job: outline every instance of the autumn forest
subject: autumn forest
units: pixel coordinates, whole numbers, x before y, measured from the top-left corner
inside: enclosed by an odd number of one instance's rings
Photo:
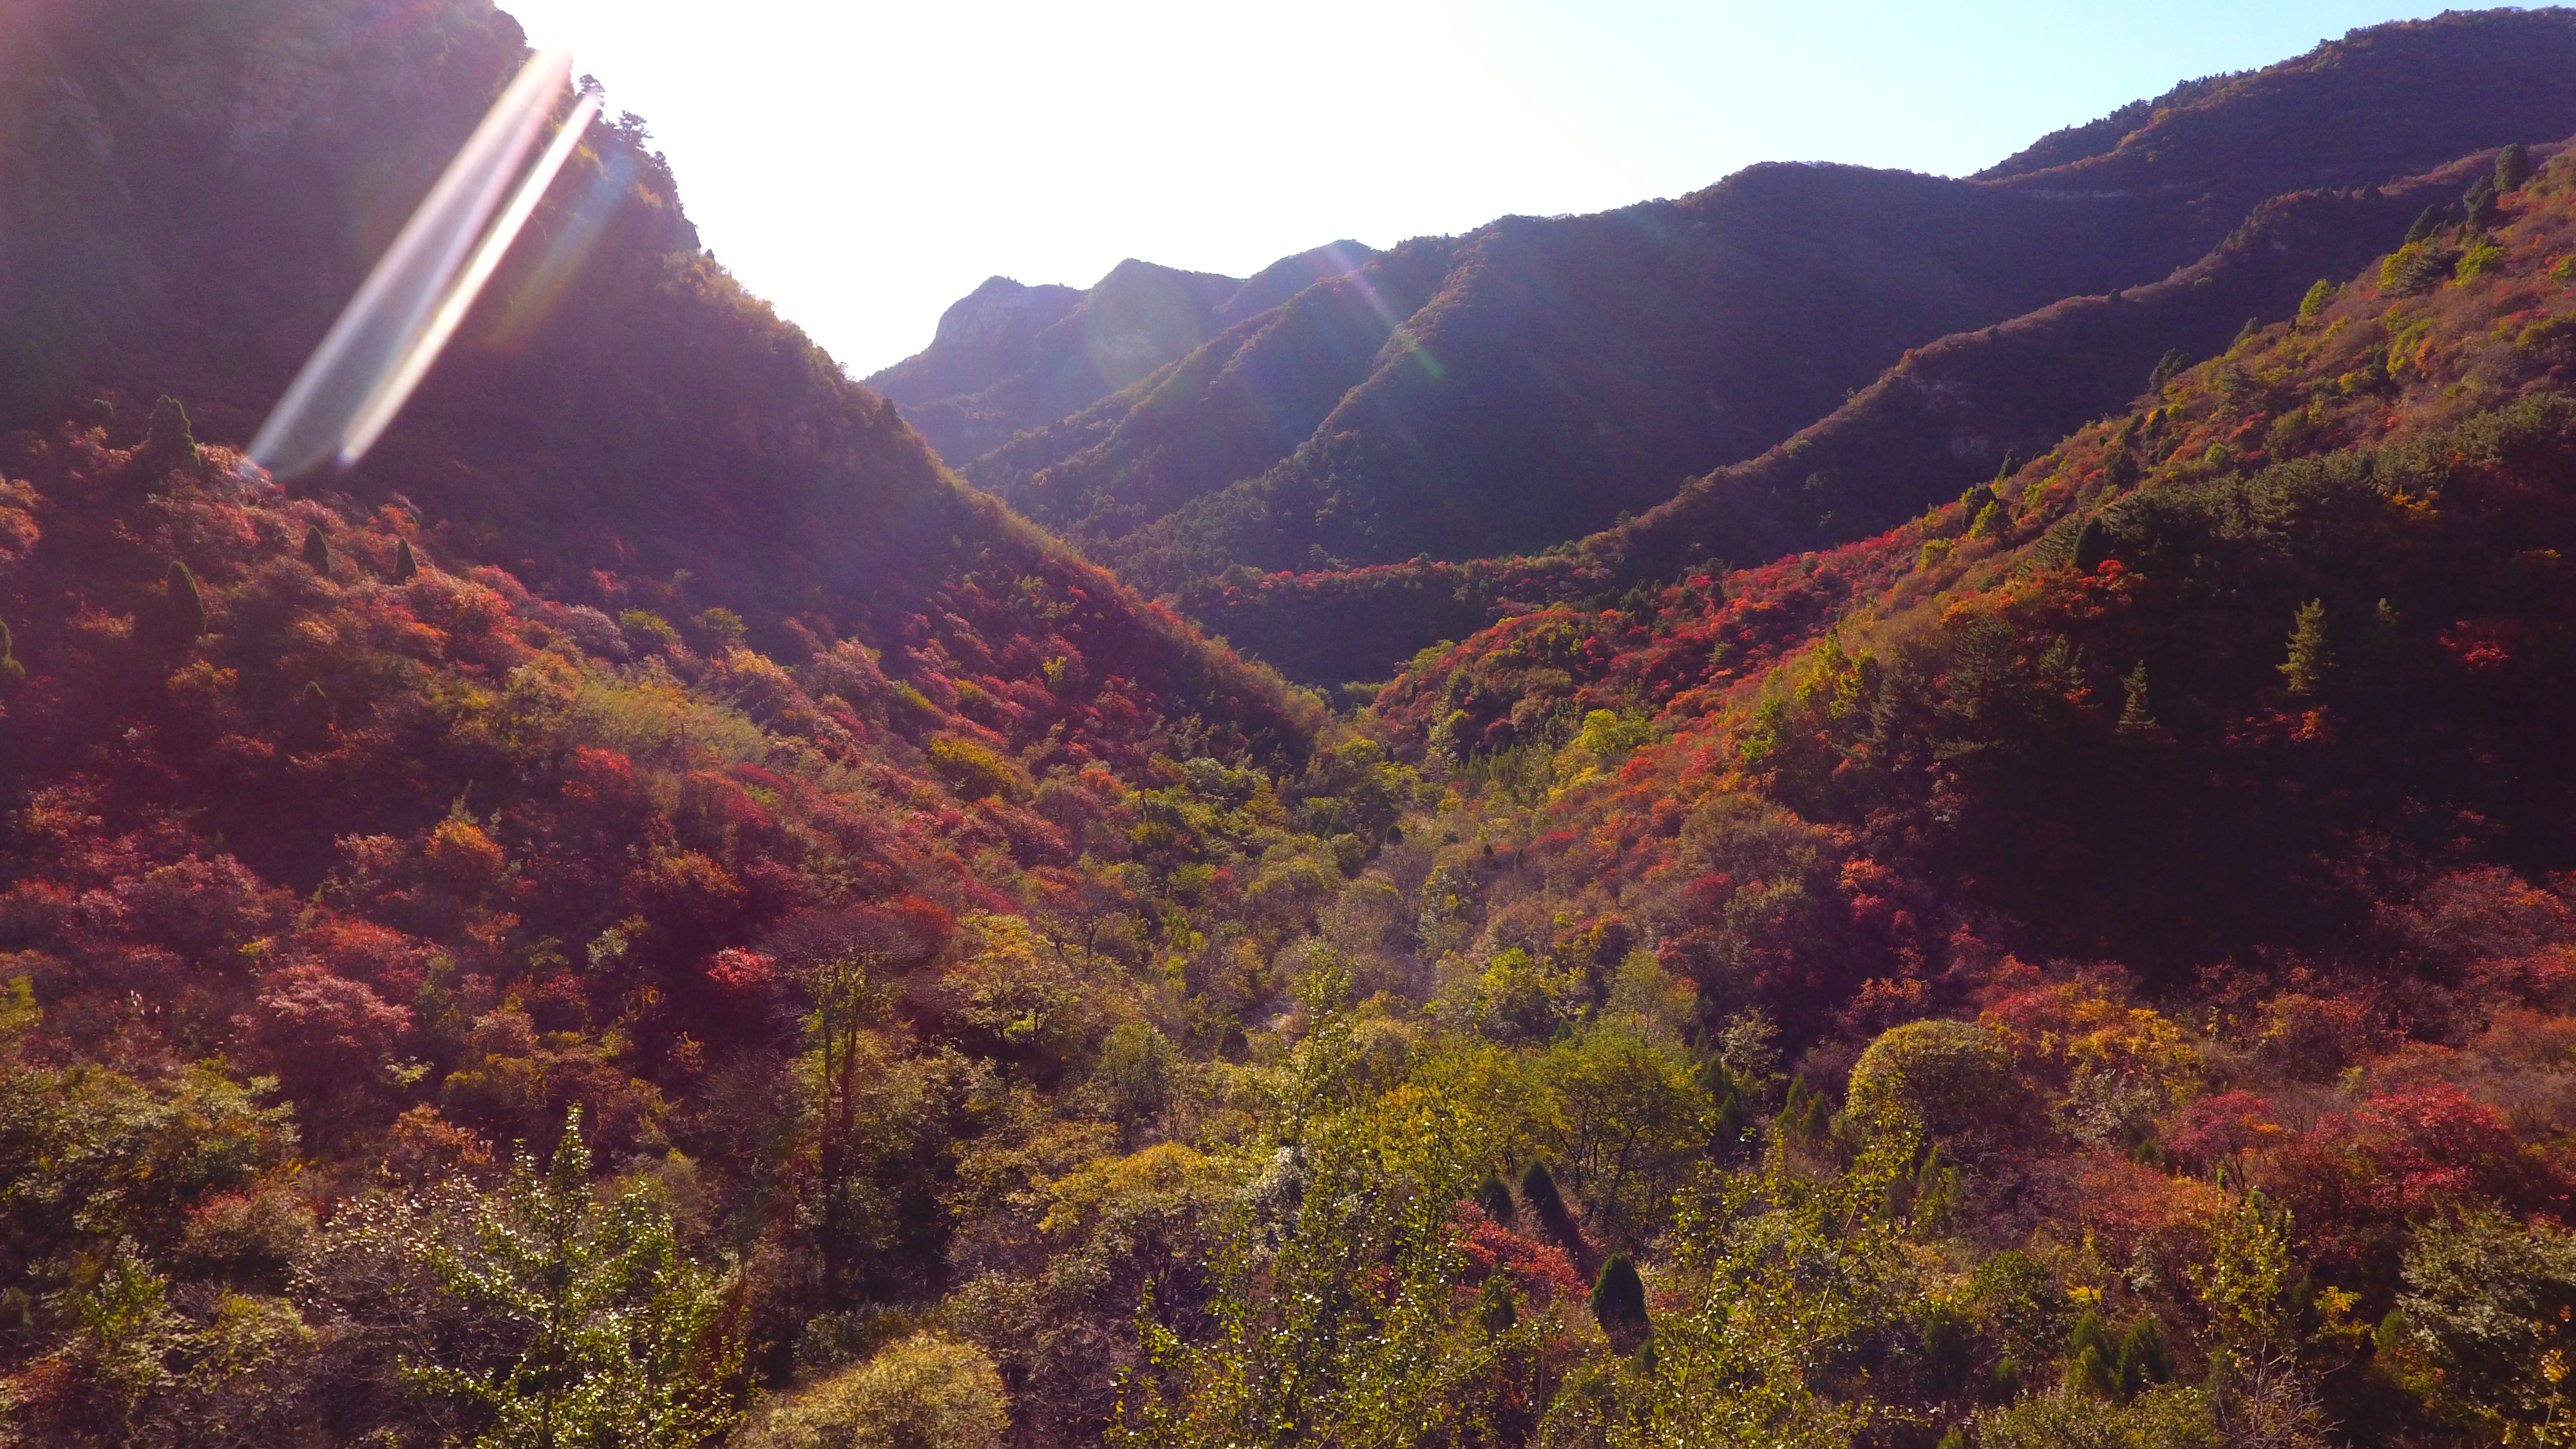
[[[1249,280],[1128,264],[1089,291],[988,282],[913,360],[858,382],[706,254],[640,118],[592,130],[420,395],[355,470],[279,480],[244,458],[259,419],[526,50],[490,0],[49,0],[0,8],[0,1444],[828,1449],[1788,1445],[1874,1449],[2576,1445],[2576,235],[2576,11],[2488,11],[2367,29],[2265,70],[2192,82],[1958,181],[1849,167],[1759,167],[1676,202],[1293,257]],[[1113,372],[1081,340],[1106,317],[1156,340]]]

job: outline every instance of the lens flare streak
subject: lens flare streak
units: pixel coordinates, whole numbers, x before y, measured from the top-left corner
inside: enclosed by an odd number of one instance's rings
[[[598,111],[597,98],[585,92],[537,163],[522,175],[521,166],[569,80],[570,59],[559,50],[533,54],[428,194],[295,379],[252,443],[251,460],[281,477],[299,474],[334,458],[343,468],[355,464],[382,434],[443,349]],[[520,184],[504,204],[502,197],[515,176]]]

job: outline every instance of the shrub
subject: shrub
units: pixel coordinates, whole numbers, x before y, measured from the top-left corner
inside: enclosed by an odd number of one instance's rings
[[[889,1346],[863,1364],[828,1379],[773,1410],[767,1420],[737,1441],[747,1449],[998,1449],[1008,1426],[1007,1397],[998,1369],[982,1351],[935,1334],[921,1332]]]
[[[1016,799],[1021,792],[1021,779],[1011,764],[986,748],[966,740],[942,736],[931,741],[927,751],[933,769],[966,799],[1000,796]]]
[[[2037,1396],[1979,1417],[1976,1438],[1982,1449],[2205,1449],[2215,1449],[2221,1442],[2205,1399],[2198,1391],[2186,1388],[2167,1388],[2144,1394],[2126,1406],[2108,1405],[2086,1395],[2068,1392]]]
[[[2010,1098],[2010,1060],[2001,1042],[1981,1025],[1947,1020],[1928,1020],[1903,1024],[1882,1034],[1866,1048],[1852,1070],[1847,1102],[1856,1117],[1866,1120],[1889,1105],[1902,1105],[1935,1131],[1956,1131],[1990,1117]]]

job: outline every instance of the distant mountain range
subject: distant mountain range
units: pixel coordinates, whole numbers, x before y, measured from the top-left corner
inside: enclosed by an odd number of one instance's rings
[[[1692,480],[1765,453],[1940,338],[1981,332],[2065,300],[2142,287],[2199,264],[2225,271],[2232,317],[2210,295],[2143,314],[2107,353],[2080,328],[2019,329],[2015,369],[1981,385],[2017,399],[2019,434],[2042,441],[2132,395],[2165,350],[2207,351],[2253,315],[2280,316],[2313,281],[2388,243],[2383,188],[2482,149],[2576,132],[2576,14],[2489,11],[2368,29],[2261,72],[2198,81],[2049,137],[1976,177],[1956,180],[1832,165],[1758,165],[1696,195],[1577,218],[1505,218],[1461,237],[1415,239],[1378,254],[1346,244],[1287,259],[1247,285],[1125,263],[1087,294],[993,280],[950,310],[932,347],[872,379],[968,477],[1218,629],[1232,626],[1208,601],[1229,570],[1320,575],[1414,559],[1458,561],[1544,550],[1657,508]],[[1862,480],[1808,468],[1793,483],[1813,492],[1789,538],[1835,541],[1887,523],[2002,462],[2016,429],[1959,427],[1944,440],[1959,465]],[[1310,678],[1374,677],[1439,633],[1364,631],[1323,618],[1282,621],[1253,647]],[[2314,192],[2267,262],[2217,256],[2266,201]],[[1735,557],[1747,521],[1714,520],[1702,550]],[[1823,501],[1856,488],[1878,500],[1858,512]],[[1263,288],[1313,280],[1266,307]]]

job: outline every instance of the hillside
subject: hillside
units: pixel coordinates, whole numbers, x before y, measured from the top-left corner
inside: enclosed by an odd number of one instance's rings
[[[2381,251],[2427,208],[2453,208],[2493,158],[2486,155],[2368,190],[2294,193],[2265,203],[2208,256],[2152,285],[2058,302],[1993,327],[1945,337],[1918,349],[1826,417],[1757,457],[1692,480],[1642,515],[1538,556],[1447,562],[1426,559],[1354,570],[1261,572],[1239,568],[1191,583],[1179,597],[1187,614],[1300,679],[1335,682],[1386,675],[1420,649],[1545,603],[1615,595],[1714,562],[1749,562],[1831,545],[1885,527],[1990,476],[2009,459],[2035,454],[2071,428],[2131,402],[2159,369],[2226,348],[2248,320],[2291,316],[2320,277],[2342,274]]]
[[[2153,283],[2213,249],[2263,201],[2294,190],[2372,186],[2508,142],[2549,140],[2576,131],[2576,104],[2556,79],[2576,52],[2576,18],[2563,11],[2494,12],[2374,28],[2264,72],[2185,88],[2102,151],[2064,143],[2057,164],[1965,182],[1831,166],[1759,166],[1694,196],[1586,218],[1507,218],[1464,237],[1400,248],[1297,315],[1250,323],[1117,397],[966,465],[968,474],[1154,591],[1179,591],[1236,563],[1271,572],[1508,554],[1579,537],[1665,500],[1681,480],[1773,447],[1931,339],[1996,324],[2063,298]]]
[[[1145,1443],[1216,1443],[1273,1413],[1313,1436],[1359,1405],[1509,1441],[2221,1445],[2547,1442],[2564,1427],[2576,1270],[2576,979],[2567,972],[2575,784],[2550,722],[2564,713],[2571,600],[2558,561],[2576,535],[2576,157],[2529,179],[2509,154],[2472,207],[2003,476],[1882,536],[1737,572],[1703,569],[1605,608],[1537,610],[1422,658],[1378,700],[1380,737],[1448,786],[1431,855],[1330,931],[1354,1008],[1342,1030],[1404,1035],[1404,1059],[1305,1127],[1317,1187],[1390,1174],[1452,1214],[1293,1221],[1273,1259],[1222,1284],[1224,1333],[1174,1334],[1151,1382]],[[1513,1233],[1559,1245],[1597,1285],[1587,1314],[1496,1312],[1552,1300]],[[1326,1262],[1387,1262],[1383,1293],[1334,1317],[1301,1311]],[[1312,1414],[1272,1391],[1280,1358],[1313,1367]]]

